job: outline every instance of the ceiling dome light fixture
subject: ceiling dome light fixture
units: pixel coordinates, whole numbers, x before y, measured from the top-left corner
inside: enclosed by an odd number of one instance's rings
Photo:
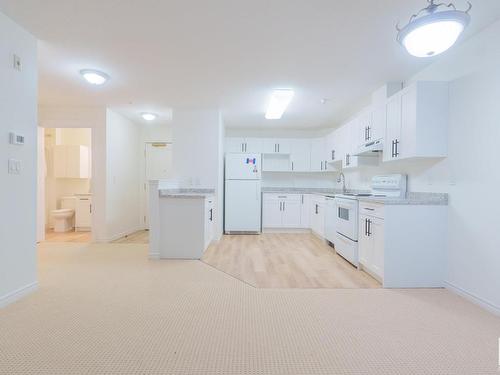
[[[107,74],[97,70],[89,69],[83,69],[85,70],[80,70],[80,74],[83,76],[86,81],[93,85],[101,85],[108,81],[111,78]]]
[[[141,113],[141,117],[145,120],[147,121],[151,121],[155,120],[158,116],[156,114],[152,113],[143,112],[145,113]]]
[[[460,35],[470,22],[470,17],[469,12],[473,5],[468,1],[468,9],[464,11],[457,10],[454,4],[436,3],[435,0],[426,0],[430,4],[421,10],[416,14],[412,15],[407,25],[400,29],[398,24],[395,28],[398,30],[397,41],[404,46],[411,55],[418,57],[429,57],[437,55],[445,51],[454,45]],[[444,9],[439,10],[440,6]]]

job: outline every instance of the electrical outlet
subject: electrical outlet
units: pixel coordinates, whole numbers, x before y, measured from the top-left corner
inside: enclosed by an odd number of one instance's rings
[[[13,56],[13,67],[15,70],[22,71],[22,65],[21,58],[15,54]]]

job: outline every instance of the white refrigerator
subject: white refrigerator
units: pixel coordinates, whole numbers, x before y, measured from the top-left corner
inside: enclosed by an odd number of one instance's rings
[[[257,233],[261,231],[261,154],[227,153],[225,161],[225,193],[224,216],[224,229],[225,233],[238,232],[248,232]]]

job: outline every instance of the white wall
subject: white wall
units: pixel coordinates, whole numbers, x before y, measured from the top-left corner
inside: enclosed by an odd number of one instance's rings
[[[221,175],[222,171],[224,126],[219,110],[174,110],[172,131],[173,139],[173,161],[174,175],[181,185],[208,188],[215,188],[218,209],[215,216],[217,238],[222,234],[222,227],[223,181]]]
[[[140,184],[140,161],[138,157],[141,135],[139,127],[122,115],[108,109],[106,113],[106,151],[107,155],[106,168],[106,240],[113,240],[141,229],[141,211],[139,190]]]
[[[39,108],[39,126],[46,128],[92,128],[91,148],[92,162],[92,172],[91,187],[93,212],[92,215],[92,236],[94,241],[104,241],[107,239],[106,220],[106,108],[100,107],[49,107],[43,106]]]
[[[0,153],[1,166],[0,171],[0,205],[2,212],[0,219],[0,307],[13,301],[36,287],[36,243],[37,131],[37,54],[36,39],[0,12],[0,127],[2,131]],[[16,146],[7,144],[10,130],[25,135],[25,146]],[[22,168],[20,175],[7,174],[7,162],[10,158],[20,160]],[[18,55],[22,60],[22,71],[13,70],[13,54]]]

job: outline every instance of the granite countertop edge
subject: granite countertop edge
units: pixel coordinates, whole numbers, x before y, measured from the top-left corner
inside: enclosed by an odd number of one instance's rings
[[[204,198],[215,195],[215,189],[206,189],[198,188],[200,189],[192,188],[169,188],[165,189],[159,189],[159,196],[166,198]]]

